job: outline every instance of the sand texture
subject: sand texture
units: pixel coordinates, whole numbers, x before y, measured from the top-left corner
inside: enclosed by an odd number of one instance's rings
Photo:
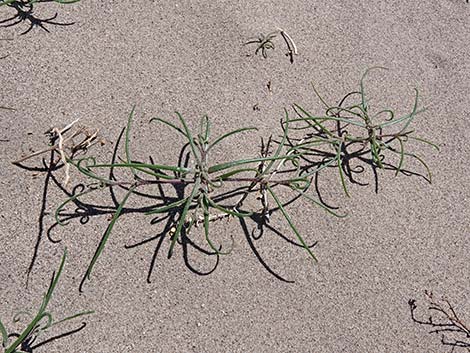
[[[57,21],[74,25],[36,27],[23,36],[27,22],[0,30],[0,47],[0,81],[0,106],[11,107],[16,111],[0,110],[0,317],[7,326],[18,330],[11,318],[20,309],[37,309],[66,246],[69,251],[63,274],[49,308],[57,319],[81,310],[92,309],[97,313],[52,329],[48,337],[87,324],[83,330],[38,348],[33,352],[448,352],[452,347],[442,346],[441,338],[411,320],[408,299],[416,298],[420,317],[428,318],[424,289],[450,299],[461,317],[470,323],[470,194],[469,179],[470,5],[463,0],[417,1],[252,1],[110,1],[85,0],[69,5],[46,3],[35,6],[37,16],[47,18],[58,12]],[[349,92],[358,89],[361,75],[372,66],[386,66],[389,71],[375,71],[367,77],[367,88],[379,108],[393,107],[400,116],[413,108],[414,88],[420,91],[420,106],[427,109],[413,123],[418,134],[440,145],[441,151],[416,143],[415,152],[424,157],[433,173],[432,185],[424,179],[425,170],[416,162],[406,166],[420,175],[397,175],[392,170],[378,171],[377,193],[370,166],[359,178],[366,186],[350,184],[351,199],[344,196],[337,173],[327,170],[319,179],[319,188],[325,201],[349,216],[340,220],[302,201],[288,207],[293,218],[308,243],[319,242],[313,249],[319,261],[314,263],[296,242],[295,236],[278,211],[271,216],[271,225],[258,240],[249,235],[255,224],[249,219],[245,230],[236,219],[218,222],[212,230],[226,240],[232,235],[236,243],[232,253],[217,260],[193,247],[176,246],[174,256],[168,260],[169,238],[159,241],[163,223],[155,224],[141,212],[129,212],[120,217],[90,279],[79,294],[79,285],[119,199],[125,195],[122,191],[97,193],[88,200],[105,211],[86,217],[74,217],[65,228],[55,225],[54,210],[68,195],[44,172],[18,168],[10,162],[47,144],[44,132],[53,126],[62,127],[79,117],[82,125],[98,129],[109,143],[90,151],[101,161],[108,162],[133,105],[137,106],[131,144],[135,159],[174,162],[180,151],[180,138],[168,129],[148,121],[155,116],[175,120],[175,110],[183,115],[192,129],[197,129],[200,117],[207,114],[213,123],[214,136],[244,126],[257,126],[259,130],[228,140],[214,154],[221,161],[259,153],[260,136],[279,135],[279,121],[294,102],[314,112],[323,112],[322,104],[311,89],[313,81],[327,101],[335,102]],[[276,49],[267,51],[267,58],[254,54],[257,45],[242,45],[250,38],[282,27],[296,42],[299,53],[291,64],[280,36],[275,39]],[[69,193],[83,179],[73,170]],[[0,7],[0,20],[15,14],[10,8]],[[25,163],[31,167],[43,168],[41,156]],[[192,236],[206,248],[201,227]],[[128,209],[141,207],[138,196],[130,201]],[[26,289],[27,271],[36,252],[36,256]],[[51,173],[60,183],[63,177],[62,169]],[[124,247],[154,237],[138,247]]]

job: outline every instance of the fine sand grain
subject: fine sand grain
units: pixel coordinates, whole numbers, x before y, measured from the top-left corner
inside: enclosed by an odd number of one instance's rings
[[[424,289],[449,298],[465,321],[470,324],[470,204],[469,174],[470,6],[463,0],[417,1],[140,1],[136,2],[84,0],[71,5],[38,4],[35,10],[39,17],[51,17],[58,11],[58,22],[76,22],[70,26],[47,25],[48,33],[37,26],[24,36],[18,35],[29,27],[25,23],[0,30],[0,48],[0,82],[0,105],[17,109],[13,111],[0,110],[0,319],[9,327],[14,327],[11,318],[19,309],[36,309],[66,246],[69,254],[62,277],[49,308],[58,319],[83,309],[95,309],[84,330],[39,348],[37,352],[442,352],[448,349],[425,327],[412,322],[407,301],[416,298],[420,316],[427,317]],[[147,122],[153,117],[174,118],[174,110],[181,112],[193,129],[205,113],[212,119],[215,135],[244,126],[258,126],[260,131],[233,139],[218,150],[220,160],[258,153],[259,137],[278,132],[284,108],[296,102],[318,113],[322,107],[310,86],[313,81],[327,100],[334,102],[357,87],[361,76],[369,66],[388,66],[388,71],[370,73],[366,82],[375,104],[396,109],[398,115],[411,111],[415,87],[420,91],[422,105],[428,109],[415,119],[416,132],[440,145],[440,154],[423,144],[416,147],[434,172],[432,185],[419,176],[394,175],[392,171],[378,171],[378,193],[374,192],[374,175],[368,171],[362,178],[369,186],[350,185],[351,199],[342,194],[337,173],[325,173],[319,181],[326,200],[350,215],[340,220],[301,202],[289,208],[307,242],[319,241],[314,251],[320,262],[314,264],[303,249],[267,230],[259,240],[248,240],[237,220],[219,224],[215,231],[235,238],[235,250],[221,259],[214,272],[215,259],[190,248],[185,256],[180,245],[171,259],[166,257],[170,241],[163,242],[148,284],[146,280],[158,240],[130,249],[123,247],[157,235],[162,230],[141,214],[126,214],[119,219],[92,276],[80,295],[77,289],[109,220],[107,215],[91,216],[86,223],[74,218],[67,226],[51,228],[53,212],[67,196],[43,173],[21,169],[9,163],[46,143],[43,132],[54,126],[61,127],[78,118],[83,125],[99,129],[109,143],[92,151],[103,161],[108,161],[132,106],[136,104],[136,119],[132,134],[133,155],[140,158],[170,159],[179,152],[173,132]],[[250,38],[282,27],[297,44],[298,54],[290,64],[281,36],[275,39],[276,49],[267,51],[267,59],[254,54],[256,46],[242,44]],[[290,239],[296,239],[278,212],[273,215],[270,224]],[[111,207],[115,204],[108,191],[96,195],[93,201]],[[53,330],[56,334],[79,327],[80,319]],[[26,288],[26,274],[37,245],[37,256]],[[12,15],[11,9],[0,7],[0,20]],[[31,166],[42,167],[41,157],[27,162]],[[78,179],[73,173],[69,191]],[[61,181],[63,169],[53,174]],[[409,166],[423,174],[419,164]]]

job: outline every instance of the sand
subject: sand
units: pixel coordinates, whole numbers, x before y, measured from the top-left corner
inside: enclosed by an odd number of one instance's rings
[[[468,96],[470,89],[470,7],[464,0],[376,2],[364,1],[143,1],[139,2],[83,0],[73,5],[37,4],[36,13],[40,18],[58,14],[57,21],[76,23],[68,27],[46,25],[49,33],[37,27],[21,37],[27,23],[0,29],[1,48],[0,78],[0,104],[17,110],[0,112],[0,186],[0,317],[7,327],[17,328],[10,319],[20,309],[36,309],[66,246],[69,251],[65,269],[49,308],[57,319],[84,309],[93,309],[97,313],[53,330],[54,335],[87,324],[83,330],[38,348],[37,352],[444,352],[439,335],[430,335],[427,328],[412,322],[407,301],[416,298],[420,315],[427,317],[424,289],[449,298],[463,318],[470,322],[469,289],[470,263],[468,162],[470,144]],[[93,216],[84,224],[75,218],[65,227],[52,227],[50,242],[46,233],[54,224],[53,211],[67,196],[44,174],[13,167],[11,161],[46,143],[43,132],[54,126],[63,126],[79,117],[83,125],[99,129],[109,143],[92,151],[103,161],[109,161],[115,142],[133,105],[137,105],[132,145],[135,158],[172,158],[179,152],[173,132],[147,122],[151,117],[175,118],[174,111],[182,112],[192,129],[206,113],[214,124],[214,135],[242,126],[257,126],[259,131],[236,138],[217,151],[220,160],[258,153],[259,137],[278,133],[284,108],[296,102],[318,113],[322,107],[310,86],[313,81],[328,101],[335,101],[356,88],[365,69],[379,65],[390,69],[369,75],[366,81],[378,104],[388,104],[401,114],[411,111],[415,87],[419,89],[421,105],[428,109],[415,120],[416,132],[442,146],[440,154],[425,145],[415,146],[434,172],[432,185],[419,176],[394,175],[391,171],[379,171],[378,193],[374,192],[373,174],[363,175],[369,186],[350,185],[351,199],[342,194],[337,174],[326,173],[321,186],[327,201],[349,214],[340,220],[304,203],[293,204],[289,210],[309,243],[319,241],[314,251],[320,262],[314,264],[305,252],[269,230],[258,240],[248,238],[236,220],[221,224],[214,230],[235,237],[235,251],[221,259],[214,271],[215,259],[189,247],[185,256],[179,244],[172,259],[166,257],[170,240],[163,241],[148,283],[147,278],[158,239],[130,249],[123,247],[157,235],[163,230],[139,212],[121,216],[83,294],[77,289],[109,220],[107,214]],[[289,33],[297,45],[299,54],[291,64],[279,36],[267,58],[254,54],[255,46],[242,46],[247,39],[280,27]],[[292,241],[294,236],[278,212],[272,216],[271,225]],[[115,206],[109,192],[101,192],[93,201],[101,205]],[[26,289],[26,274],[37,244],[37,256]],[[5,19],[13,11],[1,7],[0,16]],[[40,168],[41,157],[27,163]],[[61,181],[62,169],[53,174]]]

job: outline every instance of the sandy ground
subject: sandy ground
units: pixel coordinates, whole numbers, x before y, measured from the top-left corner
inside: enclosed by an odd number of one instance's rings
[[[469,288],[470,264],[468,161],[470,146],[468,95],[470,90],[470,6],[462,0],[420,1],[156,1],[84,1],[68,6],[38,4],[36,15],[46,17],[59,13],[56,20],[76,23],[68,27],[48,26],[50,34],[38,28],[23,36],[18,35],[29,27],[25,24],[0,29],[0,38],[12,38],[0,43],[2,59],[0,69],[0,103],[17,111],[0,111],[0,186],[0,316],[8,327],[15,327],[10,318],[20,309],[36,308],[65,247],[69,250],[66,268],[49,308],[58,319],[83,309],[95,309],[84,330],[36,349],[40,352],[445,352],[438,337],[411,320],[407,301],[414,297],[426,317],[424,293],[426,289],[449,298],[463,318],[470,322]],[[158,239],[128,250],[123,247],[157,235],[162,229],[141,214],[127,214],[121,217],[91,278],[80,295],[78,285],[108,222],[108,215],[92,216],[85,225],[75,218],[67,227],[53,227],[50,234],[59,244],[48,240],[47,231],[55,222],[51,214],[66,195],[50,181],[43,198],[47,175],[17,168],[9,162],[45,143],[43,132],[53,126],[62,126],[79,117],[86,126],[99,128],[110,143],[94,151],[102,161],[109,161],[114,143],[135,103],[137,112],[132,144],[135,158],[170,158],[178,152],[174,134],[147,121],[154,116],[173,118],[176,109],[196,128],[200,116],[208,114],[214,124],[214,135],[246,125],[257,125],[261,130],[234,140],[219,151],[221,159],[257,153],[259,138],[277,132],[284,108],[296,102],[316,112],[322,109],[309,84],[314,81],[327,100],[335,101],[356,88],[365,69],[379,64],[391,70],[370,75],[366,83],[378,102],[391,105],[400,115],[411,110],[415,86],[421,93],[421,104],[428,109],[416,119],[415,129],[442,147],[440,154],[421,144],[416,150],[425,157],[434,174],[432,186],[421,177],[394,176],[394,172],[379,172],[379,192],[375,194],[372,174],[362,176],[370,186],[351,186],[352,199],[343,196],[336,174],[325,174],[321,186],[326,199],[350,216],[339,220],[301,202],[289,208],[307,242],[319,241],[314,249],[320,263],[314,265],[303,250],[268,231],[258,240],[247,238],[236,220],[219,225],[218,232],[234,235],[236,246],[231,255],[223,257],[214,272],[215,259],[190,248],[185,257],[180,245],[171,259],[166,259],[169,241],[162,243],[150,281],[146,281]],[[255,47],[242,45],[248,38],[272,31],[282,26],[297,43],[299,54],[291,65],[279,37],[267,59],[253,55]],[[272,225],[292,240],[294,236],[278,212],[272,216]],[[110,193],[102,192],[94,201],[103,205],[114,206]],[[25,275],[39,241],[38,252],[27,289]],[[80,319],[52,332],[56,334],[80,326]],[[1,19],[12,13],[10,9],[0,8]],[[29,165],[41,166],[40,158]]]

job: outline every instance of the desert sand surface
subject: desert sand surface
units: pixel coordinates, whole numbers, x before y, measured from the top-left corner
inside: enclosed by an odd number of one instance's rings
[[[44,25],[50,33],[37,26],[24,35],[28,22],[1,29],[0,43],[0,78],[0,105],[16,110],[0,110],[0,319],[11,331],[19,330],[25,322],[13,324],[12,316],[22,309],[37,310],[65,248],[68,254],[63,273],[48,309],[58,319],[85,309],[96,313],[57,326],[37,341],[86,325],[82,330],[39,347],[33,352],[447,352],[453,348],[442,344],[440,334],[429,334],[430,327],[412,322],[408,300],[416,299],[417,315],[426,320],[429,315],[424,290],[449,299],[462,320],[470,324],[470,194],[469,179],[470,5],[463,0],[417,1],[139,1],[135,2],[84,0],[73,4],[39,3],[34,14],[43,19],[58,13],[56,20],[73,26]],[[164,229],[139,211],[121,215],[90,278],[79,293],[80,282],[117,205],[109,191],[97,192],[90,200],[108,210],[100,214],[73,218],[65,227],[55,226],[54,211],[68,197],[45,172],[19,168],[10,162],[48,145],[44,132],[52,127],[62,127],[80,117],[80,124],[99,130],[108,143],[90,150],[100,161],[109,162],[116,142],[135,104],[135,119],[131,135],[132,152],[136,159],[176,161],[181,142],[175,132],[148,121],[156,116],[175,121],[175,110],[185,116],[191,129],[197,129],[200,117],[207,114],[212,121],[214,136],[245,126],[256,126],[259,130],[232,138],[215,152],[219,161],[259,154],[260,137],[279,136],[279,121],[294,102],[319,113],[323,105],[312,90],[312,81],[327,101],[335,101],[357,88],[366,69],[382,65],[390,70],[370,72],[366,80],[372,103],[404,115],[413,108],[414,88],[419,90],[421,107],[427,108],[412,122],[417,134],[440,145],[440,153],[425,144],[416,144],[413,150],[425,159],[433,174],[432,185],[424,179],[425,170],[418,162],[407,165],[419,175],[405,175],[379,169],[376,186],[370,167],[359,178],[368,185],[349,184],[350,198],[344,195],[337,174],[328,170],[320,176],[319,187],[325,201],[349,216],[340,220],[305,202],[293,203],[288,210],[308,244],[318,242],[312,250],[319,261],[315,264],[302,247],[291,244],[297,240],[279,211],[272,214],[270,224],[277,232],[267,229],[259,239],[249,235],[255,223],[247,219],[247,232],[236,219],[217,223],[212,230],[223,238],[234,237],[234,251],[218,260],[192,247],[176,245],[174,255],[168,260],[169,238],[155,238]],[[275,49],[255,55],[256,45],[243,45],[248,39],[283,28],[297,44],[298,53],[291,64],[281,37],[275,37]],[[82,180],[72,169],[68,193]],[[26,166],[41,168],[44,155],[27,161]],[[13,8],[0,7],[0,20],[14,15]],[[63,178],[63,168],[51,173],[60,182]],[[139,207],[141,200],[136,196],[127,207]],[[201,228],[192,235],[204,244]],[[152,237],[156,239],[135,247],[126,247]],[[116,199],[123,199],[123,190],[116,190]]]

